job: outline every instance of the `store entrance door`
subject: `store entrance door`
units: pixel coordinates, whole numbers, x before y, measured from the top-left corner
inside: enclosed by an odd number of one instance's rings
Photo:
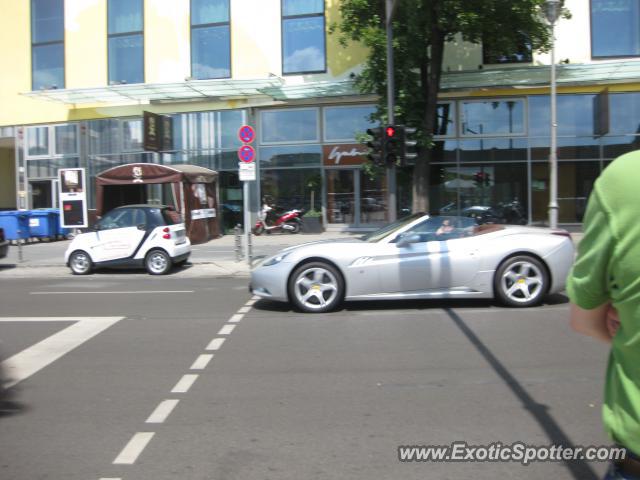
[[[33,180],[29,182],[31,198],[31,203],[32,209],[47,208],[52,208],[57,207],[57,180]]]
[[[359,169],[344,168],[330,168],[326,171],[327,201],[327,219],[329,224],[346,225],[357,227],[376,226],[386,222],[388,215],[386,203],[385,177],[370,179]]]

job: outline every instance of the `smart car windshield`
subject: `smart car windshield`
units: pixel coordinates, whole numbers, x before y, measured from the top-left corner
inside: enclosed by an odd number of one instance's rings
[[[390,224],[385,226],[380,229],[360,237],[360,239],[367,242],[374,243],[379,241],[391,234],[397,230],[400,229],[424,215],[424,213],[414,213],[414,214],[404,217]]]

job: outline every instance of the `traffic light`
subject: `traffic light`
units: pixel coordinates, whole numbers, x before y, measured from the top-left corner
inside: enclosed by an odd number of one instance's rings
[[[398,158],[400,166],[405,166],[410,163],[413,164],[417,156],[415,149],[417,142],[414,137],[416,130],[415,128],[399,125],[395,127],[399,147],[398,148]]]
[[[474,175],[474,181],[476,185],[480,187],[485,186],[489,186],[490,184],[490,175],[489,173],[481,172],[476,172]]]
[[[398,127],[391,125],[387,125],[384,129],[384,139],[385,146],[384,157],[386,165],[394,165],[401,156],[402,147],[398,133],[399,131]]]
[[[383,165],[385,156],[385,139],[382,127],[368,128],[366,132],[371,138],[366,144],[369,149],[369,152],[367,156],[370,161],[377,165]]]

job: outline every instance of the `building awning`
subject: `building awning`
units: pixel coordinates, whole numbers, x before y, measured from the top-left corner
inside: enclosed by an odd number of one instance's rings
[[[275,76],[264,79],[239,80],[227,79],[205,80],[193,80],[175,83],[152,84],[148,83],[140,84],[123,84],[92,88],[66,89],[51,89],[28,92],[21,94],[27,97],[73,105],[103,103],[113,104],[130,103],[145,103],[157,101],[184,101],[226,98],[233,98],[263,95],[262,90],[268,88],[278,88],[282,83],[282,79]]]
[[[194,80],[176,83],[116,85],[93,88],[71,89],[52,89],[28,92],[21,94],[31,98],[57,102],[70,105],[105,103],[109,104],[194,101],[209,99],[234,99],[256,96],[265,96],[277,101],[300,100],[362,95],[357,88],[354,80],[309,82],[287,85],[285,79],[275,76],[264,79],[238,80],[228,79],[206,80]],[[493,68],[459,72],[443,72],[440,89],[442,93],[483,89],[514,88],[534,88],[547,87],[550,82],[550,66],[528,66],[524,67]],[[613,61],[591,64],[559,64],[556,69],[558,86],[582,86],[586,85],[603,86],[614,84],[639,82],[640,76],[640,61]]]

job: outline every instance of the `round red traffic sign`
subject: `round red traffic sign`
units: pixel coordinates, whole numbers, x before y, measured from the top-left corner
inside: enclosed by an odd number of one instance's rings
[[[249,145],[242,145],[238,150],[238,156],[241,161],[245,163],[250,163],[254,162],[255,158],[255,152],[254,148]]]
[[[254,129],[250,126],[249,125],[245,125],[241,127],[240,128],[238,132],[238,138],[244,143],[251,143],[254,141],[255,137],[255,133]]]

